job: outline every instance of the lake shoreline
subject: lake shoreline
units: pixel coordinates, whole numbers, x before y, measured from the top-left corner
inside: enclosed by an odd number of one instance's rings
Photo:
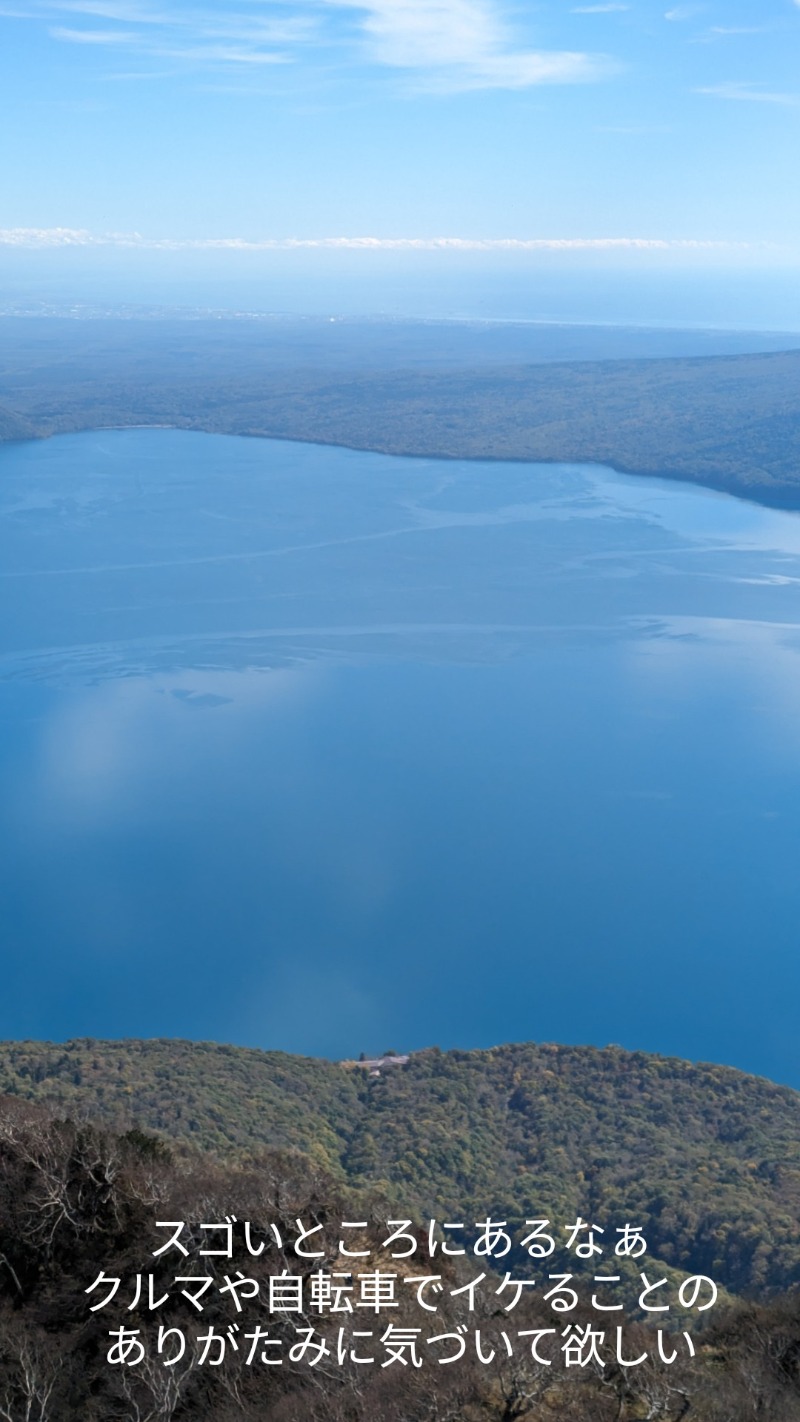
[[[628,466],[621,461],[581,455],[575,456],[530,457],[495,454],[464,454],[453,452],[433,452],[382,446],[376,443],[356,444],[334,439],[314,438],[305,435],[247,429],[219,430],[199,423],[137,422],[128,423],[95,424],[6,437],[0,433],[0,446],[30,444],[67,436],[140,430],[160,430],[306,445],[422,462],[548,466],[571,465],[609,470],[635,479],[664,481],[705,490],[769,509],[786,512],[800,512],[800,488],[757,492],[749,486],[732,485],[720,479],[697,478],[679,471]]]

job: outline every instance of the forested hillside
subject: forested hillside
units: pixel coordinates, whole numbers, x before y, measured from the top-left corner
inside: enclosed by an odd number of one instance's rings
[[[249,1049],[176,1041],[81,1042],[63,1044],[7,1043],[0,1046],[0,1091],[123,1131],[137,1125],[178,1146],[182,1141],[232,1160],[262,1149],[296,1148],[343,1185],[376,1189],[418,1216],[477,1219],[489,1212],[517,1221],[542,1214],[565,1220],[579,1213],[615,1224],[637,1217],[656,1255],[676,1268],[708,1272],[733,1291],[755,1295],[800,1284],[800,1094],[732,1069],[609,1049],[522,1044],[471,1052],[428,1050],[372,1075],[365,1068]]]
[[[601,463],[632,473],[684,479],[773,504],[800,508],[800,352],[794,350],[715,356],[588,360],[563,359],[570,349],[561,336],[549,342],[562,358],[547,358],[548,336],[500,336],[492,329],[365,323],[363,328],[319,322],[274,325],[231,321],[41,321],[0,319],[0,403],[7,412],[0,439],[122,426],[158,425],[212,432],[320,442],[393,454],[465,459]]]
[[[60,1119],[40,1106],[0,1097],[0,1417],[9,1422],[323,1422],[695,1422],[795,1422],[800,1410],[800,1312],[795,1294],[765,1304],[719,1303],[710,1313],[601,1314],[576,1274],[532,1280],[515,1298],[483,1258],[447,1258],[420,1232],[410,1259],[406,1232],[398,1254],[387,1254],[389,1229],[381,1194],[344,1188],[299,1153],[268,1151],[223,1161],[193,1149],[178,1153],[139,1130],[122,1134]],[[322,1285],[327,1279],[345,1287],[350,1308],[334,1312]],[[552,1278],[575,1282],[573,1298],[547,1302]],[[383,1282],[380,1307],[369,1301],[376,1265]],[[299,1224],[309,1230],[304,1247],[313,1257],[295,1251]],[[650,1257],[630,1262],[658,1278]]]

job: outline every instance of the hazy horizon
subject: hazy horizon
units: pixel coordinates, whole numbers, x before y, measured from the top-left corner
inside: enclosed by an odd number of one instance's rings
[[[158,253],[125,257],[117,253],[0,253],[0,311],[41,307],[148,307],[279,314],[290,316],[521,322],[800,333],[800,270],[725,269],[669,264],[641,255],[635,265],[614,255],[588,265],[585,258],[553,256],[547,261],[511,253],[502,261],[486,254],[365,252],[220,255]]]

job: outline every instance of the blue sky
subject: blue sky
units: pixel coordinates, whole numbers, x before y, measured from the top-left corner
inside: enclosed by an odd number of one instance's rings
[[[146,239],[436,238],[557,239],[627,238],[766,243],[795,250],[800,212],[797,154],[800,135],[800,6],[791,0],[718,0],[667,7],[655,0],[544,0],[537,5],[502,6],[491,0],[334,0],[198,5],[120,0],[5,0],[1,7],[3,132],[16,136],[4,159],[2,228],[67,229],[140,234]]]
[[[218,250],[232,256],[249,245],[372,243],[427,246],[440,240],[504,255],[504,243],[534,243],[576,262],[586,255],[640,261],[642,252],[688,264],[754,268],[800,264],[800,0],[704,0],[680,5],[660,0],[544,0],[527,4],[489,0],[234,0],[226,6],[168,0],[0,0],[0,120],[6,139],[0,207],[0,244],[5,254],[33,249]]]

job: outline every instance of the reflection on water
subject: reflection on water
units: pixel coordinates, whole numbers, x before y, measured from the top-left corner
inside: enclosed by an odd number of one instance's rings
[[[0,448],[0,689],[3,858],[0,873],[5,949],[0,1031],[4,1036],[180,1035],[332,1054],[531,1038],[621,1044],[735,1063],[800,1085],[794,1026],[800,911],[800,519],[705,491],[584,468],[401,460],[316,447],[134,430]]]

